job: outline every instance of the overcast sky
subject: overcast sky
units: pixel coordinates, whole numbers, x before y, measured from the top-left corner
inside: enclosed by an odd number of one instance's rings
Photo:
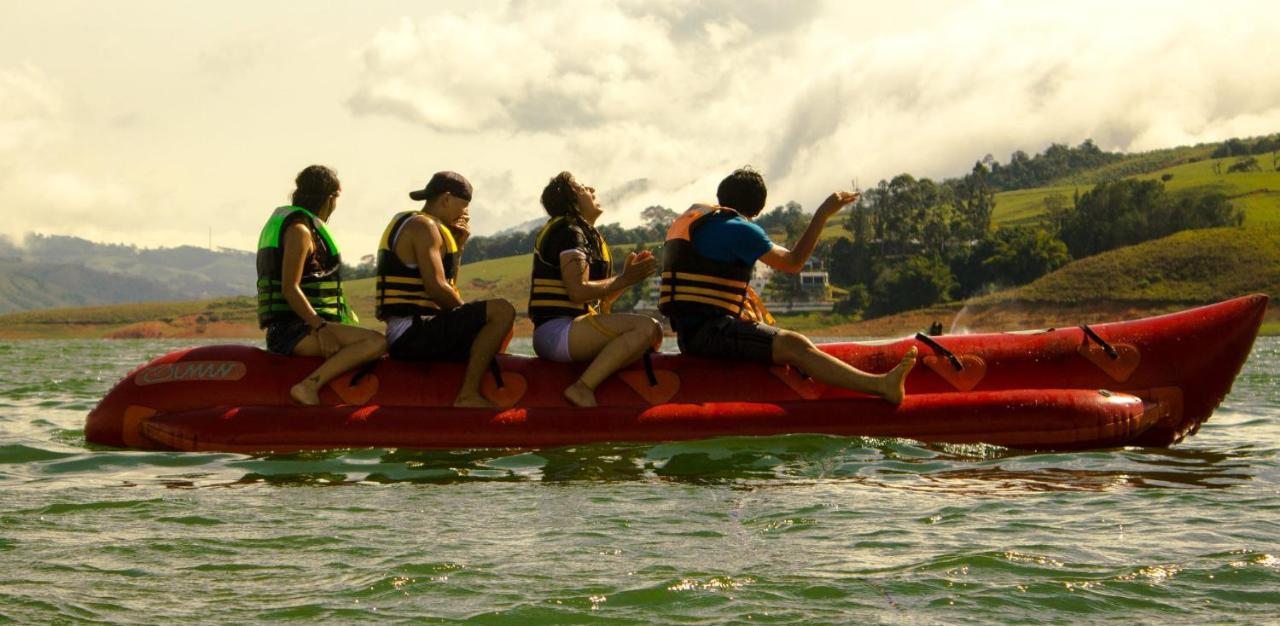
[[[640,210],[654,203],[677,209],[713,196],[717,181],[738,165],[751,164],[767,176],[771,207],[794,199],[809,208],[856,177],[864,187],[904,171],[937,178],[960,174],[988,152],[1005,162],[1010,152],[1093,138],[1102,149],[1132,151],[1280,131],[1280,2],[786,2],[730,0],[702,2],[623,1],[401,2],[100,2],[0,0],[0,234],[51,233],[148,246],[207,245],[251,249],[270,209],[286,202],[296,171],[313,162],[336,168],[345,188],[331,225],[347,256],[368,254],[392,212],[417,207],[405,195],[439,169],[457,169],[476,184],[471,222],[484,235],[542,214],[536,199],[548,178],[566,168],[601,191],[608,221],[636,224]]]

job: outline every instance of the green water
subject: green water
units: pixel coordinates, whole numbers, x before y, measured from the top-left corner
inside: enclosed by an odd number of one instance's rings
[[[1280,585],[1280,338],[1261,338],[1229,398],[1198,435],[1173,448],[1033,454],[986,446],[932,446],[904,440],[800,436],[722,439],[662,445],[599,445],[547,450],[464,450],[436,452],[373,449],[269,457],[123,451],[85,445],[83,417],[115,381],[140,362],[183,345],[175,342],[31,341],[0,345],[0,622],[249,623],[267,622],[686,623],[1256,623],[1277,620]]]

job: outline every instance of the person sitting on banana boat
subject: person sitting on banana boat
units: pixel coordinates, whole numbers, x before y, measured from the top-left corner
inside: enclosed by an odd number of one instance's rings
[[[390,357],[401,360],[462,362],[466,364],[463,380],[454,402],[456,407],[493,407],[492,403],[481,394],[480,386],[488,365],[501,350],[512,329],[516,310],[504,299],[465,302],[456,287],[462,249],[470,233],[468,208],[472,199],[472,185],[458,173],[445,171],[434,174],[424,187],[409,194],[412,200],[425,202],[421,210],[401,212],[393,217],[382,235],[376,259],[377,275],[375,290],[376,317],[385,322]]]
[[[769,325],[774,321],[748,284],[757,259],[777,271],[799,273],[809,258],[829,217],[859,198],[856,192],[836,191],[822,203],[792,250],[774,243],[760,226],[751,222],[765,207],[767,191],[762,175],[750,168],[741,168],[722,180],[717,190],[719,206],[696,204],[675,220],[668,231],[664,245],[659,310],[670,318],[682,354],[759,363],[764,365],[785,364],[799,369],[821,383],[879,396],[896,405],[903,400],[905,376],[915,364],[916,350],[914,346],[890,372],[880,375],[866,373],[816,348],[806,336]]]
[[[595,389],[614,372],[638,359],[653,346],[661,342],[661,324],[649,316],[625,313],[609,313],[609,306],[624,290],[643,281],[656,270],[657,259],[647,251],[627,254],[620,273],[615,275],[609,247],[594,225],[603,212],[592,187],[582,184],[570,172],[562,172],[550,180],[541,195],[541,202],[550,219],[540,230],[535,241],[528,315],[534,324],[533,345],[538,357],[557,362],[590,362],[579,378],[562,393],[573,406],[596,407]]]
[[[266,329],[266,349],[274,354],[324,357],[326,361],[302,381],[292,386],[289,396],[302,405],[319,405],[319,390],[339,374],[380,357],[386,352],[387,342],[381,333],[354,325],[359,321],[346,301],[342,286],[340,252],[327,228],[327,222],[335,210],[342,186],[334,170],[321,165],[310,165],[297,175],[290,205],[277,208],[262,230],[256,253],[259,326]]]

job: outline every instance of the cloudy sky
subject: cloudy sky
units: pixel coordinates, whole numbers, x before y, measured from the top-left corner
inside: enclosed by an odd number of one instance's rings
[[[472,225],[482,235],[539,215],[538,195],[547,178],[566,168],[599,189],[610,221],[635,224],[641,209],[654,203],[678,209],[713,196],[716,182],[734,167],[751,163],[770,182],[770,207],[793,199],[809,207],[856,177],[864,186],[904,171],[935,178],[956,175],[988,152],[1005,162],[1013,150],[1039,151],[1050,143],[1094,139],[1103,149],[1131,151],[1280,131],[1280,4],[1273,2],[1021,2],[671,1],[349,2],[100,2],[0,0],[0,234],[53,233],[146,246],[207,245],[251,249],[269,209],[285,203],[296,171],[313,162],[335,167],[345,189],[332,226],[347,255],[370,254],[390,214],[414,206],[405,195],[439,168],[461,171],[476,184]]]

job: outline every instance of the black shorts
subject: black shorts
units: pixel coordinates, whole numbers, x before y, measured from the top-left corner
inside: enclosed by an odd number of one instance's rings
[[[466,362],[475,336],[486,323],[486,301],[474,301],[428,317],[419,317],[389,348],[389,354],[393,359],[413,361],[439,361]]]
[[[779,332],[777,328],[727,315],[710,318],[686,332],[678,332],[678,345],[682,353],[694,356],[756,363],[770,365],[774,364],[772,347],[773,341]]]
[[[268,352],[281,355],[292,356],[298,343],[312,332],[310,327],[300,319],[273,322],[266,327],[266,348]]]

